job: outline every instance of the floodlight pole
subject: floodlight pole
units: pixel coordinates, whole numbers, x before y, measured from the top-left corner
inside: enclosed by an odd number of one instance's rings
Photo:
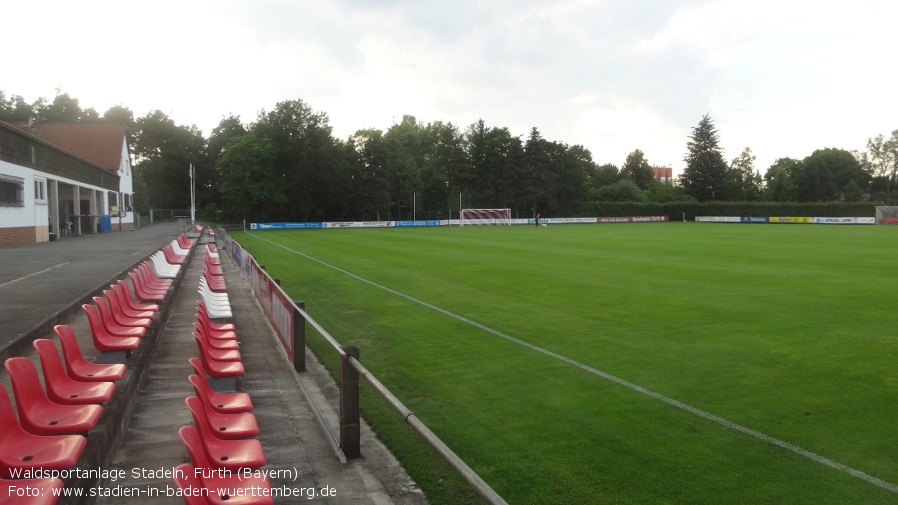
[[[191,223],[195,223],[195,187],[194,168],[191,162],[189,166],[190,186],[190,195],[191,199],[190,216]]]

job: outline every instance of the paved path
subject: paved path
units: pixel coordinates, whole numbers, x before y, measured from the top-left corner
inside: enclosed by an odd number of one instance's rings
[[[130,269],[133,265],[177,236],[181,231],[176,223],[169,222],[150,226],[134,231],[86,235],[82,237],[63,237],[59,241],[0,248],[0,349],[4,349],[51,315],[64,309],[93,289],[119,273]]]

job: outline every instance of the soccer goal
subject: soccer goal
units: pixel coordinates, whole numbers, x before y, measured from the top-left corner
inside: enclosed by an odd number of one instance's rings
[[[877,224],[898,224],[898,206],[876,206],[876,218],[875,220]]]
[[[480,226],[503,225],[511,225],[511,214],[510,209],[461,209],[460,216],[459,226]]]

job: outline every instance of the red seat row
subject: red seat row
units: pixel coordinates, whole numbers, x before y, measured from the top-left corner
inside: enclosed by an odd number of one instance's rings
[[[259,434],[259,428],[252,410],[252,401],[248,394],[236,391],[236,378],[245,374],[235,327],[232,323],[215,323],[207,310],[206,302],[202,299],[198,301],[194,335],[200,357],[188,360],[194,371],[188,378],[196,395],[185,398],[185,403],[195,423],[180,428],[179,435],[187,450],[192,463],[178,466],[174,481],[184,492],[185,503],[189,505],[228,504],[271,504],[274,500],[263,491],[270,489],[270,481],[265,475],[237,478],[240,469],[256,469],[265,465],[266,461],[261,443],[253,437]],[[204,279],[208,285],[214,276],[209,267],[215,266],[220,271],[220,264],[211,262],[208,254],[204,262]],[[213,472],[223,469],[231,472]],[[254,489],[253,493],[240,491]]]
[[[6,388],[0,383],[0,484],[9,491],[18,486],[29,493],[0,493],[0,504],[34,505],[56,503],[63,481],[58,478],[26,478],[48,471],[64,470],[76,465],[87,443],[86,435],[96,426],[103,412],[103,404],[111,400],[116,390],[116,382],[125,376],[128,367],[123,363],[94,363],[86,359],[71,327],[57,324],[53,329],[58,336],[60,348],[50,339],[37,339],[32,342],[39,356],[42,382],[34,362],[25,357],[13,357],[5,361],[15,402],[15,409]],[[184,263],[194,242],[183,234],[157,252],[156,262],[163,253],[167,265],[146,261],[129,273],[131,285],[121,280],[83,306],[88,318],[94,345],[101,353],[110,352],[126,353],[138,347],[157,315],[172,286],[172,281],[155,275],[154,265],[168,271],[177,271],[176,265]],[[229,413],[227,418],[219,414],[208,416],[212,423],[235,436],[258,433],[253,415]],[[241,407],[241,402],[212,396],[218,408],[231,412]]]
[[[62,358],[53,340],[37,339],[32,343],[39,355],[43,377],[43,387],[34,363],[26,357],[10,357],[4,364],[9,376],[16,404],[17,418],[6,389],[0,384],[0,476],[4,490],[13,489],[17,486],[38,491],[22,495],[11,492],[0,498],[0,504],[18,504],[31,505],[56,503],[63,481],[57,478],[22,478],[42,472],[68,469],[76,464],[87,443],[86,434],[95,427],[103,411],[101,404],[110,401],[116,389],[115,381],[120,380],[127,370],[124,365],[91,363],[85,359],[69,326],[58,325],[54,328],[60,339]]]

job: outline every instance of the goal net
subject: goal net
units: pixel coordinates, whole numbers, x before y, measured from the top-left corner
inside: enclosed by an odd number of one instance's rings
[[[502,225],[511,225],[511,214],[510,209],[461,209],[460,216],[459,226],[479,226]]]
[[[898,206],[876,206],[876,213],[875,220],[877,224],[898,224]]]

